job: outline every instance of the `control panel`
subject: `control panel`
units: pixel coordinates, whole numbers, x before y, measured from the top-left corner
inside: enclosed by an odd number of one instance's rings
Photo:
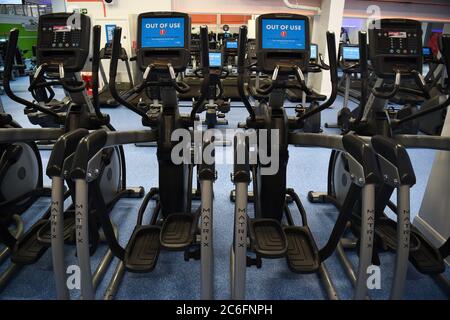
[[[188,64],[191,55],[190,50],[191,34],[190,19],[188,15],[184,13],[174,12],[151,12],[147,13],[143,13],[138,16],[138,30],[137,53],[137,59],[138,65],[143,72],[149,65],[153,65],[157,69],[166,70],[168,63],[172,65],[173,69],[177,72],[185,70]]]
[[[38,30],[37,63],[40,64],[46,63],[56,70],[60,64],[63,64],[65,71],[74,72],[81,71],[85,64],[89,51],[91,27],[90,18],[84,15],[74,15],[67,13],[57,13],[40,16]]]
[[[399,70],[403,76],[409,76],[413,70],[420,72],[422,71],[422,30],[420,22],[412,20],[402,19],[383,19],[376,22],[379,27],[369,30],[369,48],[375,73],[381,78],[391,77],[395,75],[396,70]]]
[[[256,33],[257,45],[256,54],[257,52],[258,67],[264,72],[272,73],[279,65],[279,73],[291,73],[294,65],[306,72],[310,58],[310,40],[309,17],[295,14],[265,14],[259,16],[256,22],[257,26]]]

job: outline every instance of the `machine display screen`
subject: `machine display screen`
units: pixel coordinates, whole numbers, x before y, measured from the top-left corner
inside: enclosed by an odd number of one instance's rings
[[[359,47],[354,47],[344,46],[342,56],[344,60],[351,61],[359,61],[360,57],[360,54]]]
[[[310,59],[313,60],[317,60],[318,56],[317,50],[318,52],[318,46],[316,44],[312,44],[310,50]]]
[[[305,20],[279,19],[262,19],[262,48],[265,49],[297,50],[306,50],[306,39]]]
[[[175,17],[172,18],[143,18],[141,26],[141,48],[185,48],[185,18]]]
[[[220,52],[209,52],[209,63],[210,67],[222,67],[222,53]]]
[[[423,47],[423,55],[426,56],[431,56],[432,54],[431,48],[429,47]]]
[[[238,42],[236,41],[227,41],[226,44],[226,48],[229,49],[237,49],[238,47]]]
[[[60,26],[53,26],[53,31],[56,32],[70,32],[71,30],[71,26],[69,25],[64,25]]]
[[[106,33],[106,43],[111,44],[113,40],[114,31],[116,27],[116,25],[105,25]]]

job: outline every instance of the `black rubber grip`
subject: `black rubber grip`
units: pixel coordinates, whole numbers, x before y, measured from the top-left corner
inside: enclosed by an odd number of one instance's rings
[[[334,83],[338,83],[339,79],[338,78],[338,74],[337,57],[336,48],[335,35],[333,32],[327,31],[326,35],[327,39],[328,55],[329,59],[330,69],[331,82]]]
[[[117,73],[118,61],[120,57],[121,49],[121,40],[122,28],[117,26],[114,30],[113,36],[112,49],[110,67],[110,78],[116,79],[115,78]]]
[[[99,90],[99,76],[100,54],[101,29],[101,26],[97,25],[93,27],[93,40],[92,44],[93,46],[92,69],[92,89],[93,105],[96,110],[96,113],[99,103],[99,96],[98,98]]]
[[[201,26],[200,29],[200,40],[201,60],[201,64],[203,69],[205,70],[205,68],[209,68],[209,47],[208,34],[208,30],[207,26]]]
[[[15,53],[17,49],[17,46],[19,34],[19,30],[15,28],[10,31],[10,32],[7,49],[6,52],[4,64],[4,77],[3,81],[9,81],[13,68]]]
[[[237,64],[238,68],[240,68],[244,67],[245,61],[246,46],[248,30],[246,26],[241,26],[239,29],[238,48],[238,60]]]

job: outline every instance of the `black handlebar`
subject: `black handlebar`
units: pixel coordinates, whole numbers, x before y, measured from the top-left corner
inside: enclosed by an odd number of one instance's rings
[[[137,108],[126,100],[121,97],[117,90],[116,85],[116,79],[117,73],[118,61],[120,57],[121,45],[121,38],[122,28],[117,26],[114,30],[113,35],[112,49],[111,56],[109,78],[109,86],[110,92],[112,96],[116,101],[135,113],[146,119],[148,118],[147,114],[142,109]],[[143,83],[147,80],[145,78]]]
[[[255,112],[248,99],[246,95],[244,86],[245,82],[244,78],[245,72],[245,59],[247,39],[247,33],[248,31],[246,26],[242,26],[239,28],[238,47],[238,53],[237,72],[238,70],[237,85],[239,95],[247,110],[250,116],[251,120],[255,121],[256,117]]]
[[[201,94],[198,100],[194,104],[190,114],[190,120],[195,121],[197,113],[200,108],[205,100],[209,89],[210,78],[209,71],[209,49],[208,30],[207,26],[200,26],[200,48],[201,66],[203,78],[201,89]]]
[[[400,87],[401,79],[401,74],[400,70],[396,70],[395,73],[395,81],[393,87],[389,90],[391,91],[383,92],[378,89],[380,88],[373,87],[372,89],[372,93],[375,97],[383,99],[389,99],[395,96],[397,93]]]
[[[358,127],[360,123],[365,112],[365,107],[367,102],[368,94],[368,89],[367,91],[369,74],[368,69],[368,55],[367,36],[367,32],[360,31],[358,35],[359,39],[360,60],[359,65],[360,72],[361,78],[361,96],[359,106],[359,112],[355,123]]]
[[[327,100],[322,104],[318,107],[311,110],[307,112],[298,118],[298,121],[302,121],[307,118],[312,116],[326,109],[332,105],[336,99],[338,92],[338,79],[337,60],[336,49],[335,34],[329,31],[326,33],[328,53],[328,58],[330,66],[330,74],[332,89],[331,94],[328,100]]]
[[[4,64],[4,68],[3,85],[5,93],[14,101],[27,107],[55,117],[59,124],[62,120],[59,114],[40,105],[29,101],[19,97],[13,93],[10,86],[11,76],[12,75],[14,59],[17,48],[18,39],[19,35],[19,30],[15,28],[10,31],[10,33],[5,58]]]
[[[97,25],[93,27],[93,40],[92,45],[93,45],[92,68],[92,100],[94,109],[98,117],[102,119],[102,115],[99,109],[99,76],[100,54],[101,30],[101,26]]]

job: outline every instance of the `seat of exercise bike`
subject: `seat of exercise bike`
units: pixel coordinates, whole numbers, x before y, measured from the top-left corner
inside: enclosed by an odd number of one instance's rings
[[[198,215],[179,213],[174,214],[170,214],[165,220],[161,228],[160,239],[161,246],[166,250],[183,251],[189,247],[192,243],[194,239],[197,229]]]
[[[290,270],[295,273],[305,274],[317,272],[320,266],[320,260],[318,248],[312,235],[308,227],[303,227],[293,226],[291,227],[285,227],[284,231],[286,235],[288,243],[287,256],[287,262]]]
[[[33,264],[38,261],[45,252],[50,246],[39,242],[37,236],[39,231],[48,221],[43,219],[35,223],[19,240],[16,244],[11,256],[11,261],[17,264],[26,265]]]
[[[280,258],[285,256],[288,248],[286,235],[281,225],[277,220],[271,219],[249,219],[249,230],[252,249],[263,258],[275,259]]]
[[[136,226],[125,250],[124,266],[128,271],[137,273],[150,272],[155,268],[161,247],[159,239],[161,230],[159,226],[149,225],[144,226]]]
[[[65,213],[64,217],[63,234],[64,241],[75,240],[75,227],[76,223],[75,218],[75,212],[72,210]],[[41,244],[46,245],[51,245],[51,241],[52,237],[51,233],[52,221],[48,220],[40,229],[37,234],[37,239]]]

